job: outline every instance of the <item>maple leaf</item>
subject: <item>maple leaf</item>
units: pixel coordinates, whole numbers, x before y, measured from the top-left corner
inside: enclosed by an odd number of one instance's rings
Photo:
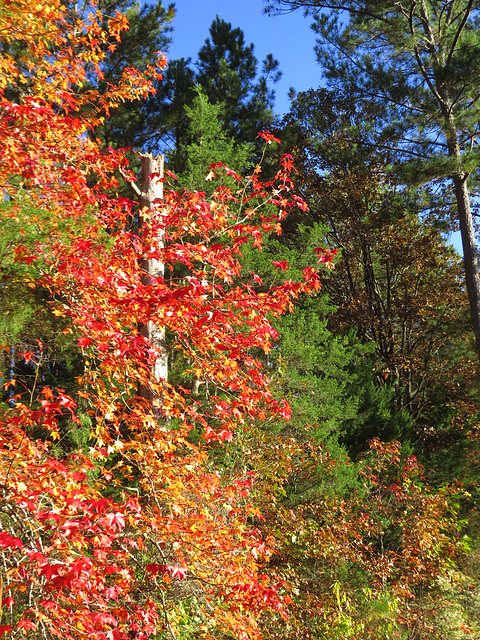
[[[146,566],[146,571],[152,574],[153,575],[157,575],[160,573],[168,573],[169,571],[169,566],[164,564],[157,564],[153,563]]]
[[[281,272],[285,272],[285,270],[290,268],[286,260],[282,260],[284,261],[273,261],[271,262],[273,266],[277,269],[279,268],[283,271]]]
[[[224,169],[227,176],[231,176],[234,177],[235,180],[240,181],[242,180],[241,176],[240,176],[233,170],[225,166]]]
[[[218,437],[220,441],[224,441],[231,442],[233,439],[233,434],[231,431],[227,430],[222,430],[218,433]]]
[[[168,566],[168,571],[173,578],[177,578],[180,580],[185,579],[187,575],[188,570],[186,567],[178,566]]]
[[[293,156],[290,154],[284,154],[281,159],[281,163],[286,173],[292,173],[290,172],[294,169],[293,160]],[[297,203],[298,205],[298,201],[297,199]]]
[[[334,264],[333,261],[334,257],[338,254],[338,249],[326,249],[321,247],[319,248],[315,248],[314,251],[317,254],[319,263],[324,263],[327,268],[334,268]]]
[[[64,475],[68,472],[65,466],[57,460],[53,459],[47,459],[46,463],[44,464],[50,468]]]
[[[13,537],[3,530],[0,534],[0,545],[5,549],[11,547],[16,547],[22,549],[24,545],[22,541],[17,537]]]
[[[21,619],[17,624],[18,629],[22,628],[32,630],[36,630],[36,625],[31,620],[25,619]]]
[[[34,355],[32,352],[28,351],[21,354],[20,354],[24,359],[26,363],[28,363],[33,359],[34,363],[35,362]]]
[[[108,528],[116,527],[118,531],[122,531],[125,526],[125,515],[119,512],[115,513],[109,513],[99,520],[99,523]]]
[[[267,131],[263,131],[265,132],[260,132],[257,137],[258,137],[264,140],[267,144],[271,144],[274,142],[280,144],[280,140]]]

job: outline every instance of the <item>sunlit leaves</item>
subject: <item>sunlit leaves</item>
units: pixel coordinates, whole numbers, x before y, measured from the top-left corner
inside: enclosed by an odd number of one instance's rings
[[[229,187],[218,185],[212,197],[175,190],[175,185],[165,185],[165,196],[132,232],[135,203],[115,196],[120,172],[128,174],[127,160],[119,151],[101,151],[91,132],[116,105],[149,92],[162,58],[144,76],[127,67],[117,85],[100,94],[88,84],[89,77],[101,78],[101,62],[127,26],[126,18],[116,13],[104,30],[100,13],[93,6],[83,17],[54,1],[27,5],[20,1],[10,2],[0,21],[2,83],[0,87],[0,182],[11,218],[33,227],[36,240],[14,242],[15,262],[34,270],[35,281],[50,291],[52,314],[66,318],[82,358],[83,372],[75,401],[62,389],[47,385],[39,369],[43,344],[23,349],[21,358],[34,371],[32,388],[8,381],[9,404],[4,407],[0,424],[1,534],[5,595],[1,632],[17,636],[107,639],[147,638],[178,624],[182,602],[191,602],[208,638],[221,631],[242,638],[259,638],[258,621],[265,610],[285,616],[285,600],[278,586],[260,568],[271,554],[270,541],[250,521],[260,514],[252,499],[252,478],[246,471],[225,477],[209,464],[208,451],[215,445],[231,445],[242,428],[270,420],[288,420],[290,407],[271,392],[267,374],[254,353],[270,351],[277,334],[270,321],[290,309],[296,296],[319,288],[315,270],[302,282],[286,282],[270,290],[259,291],[239,281],[241,249],[246,242],[261,248],[264,234],[276,230],[289,209],[306,205],[293,195],[291,159],[285,158],[273,179],[263,181],[260,164],[246,180],[221,163],[211,167],[211,178],[226,176]],[[206,391],[201,394],[152,376],[151,366],[157,354],[140,329],[148,321],[168,329],[170,354],[184,358],[187,376]],[[81,414],[90,436],[83,449],[69,455],[56,448],[64,422],[78,426]],[[165,276],[144,282],[141,261],[153,258],[165,263]],[[155,409],[137,391],[142,387],[151,389],[157,405]],[[165,231],[166,247],[157,245],[158,232]],[[19,55],[8,53],[15,41]]]

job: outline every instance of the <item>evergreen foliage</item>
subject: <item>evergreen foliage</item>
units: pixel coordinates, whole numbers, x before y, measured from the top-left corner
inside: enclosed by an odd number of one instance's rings
[[[191,191],[211,192],[215,188],[209,166],[221,163],[240,173],[245,173],[249,165],[249,159],[252,155],[253,145],[248,143],[239,143],[222,128],[222,123],[220,119],[221,111],[220,105],[212,104],[198,84],[195,89],[196,95],[191,107],[185,105],[185,114],[188,121],[187,134],[191,142],[184,148],[187,161],[185,170],[180,176],[180,185]],[[235,183],[233,176],[225,186],[233,187]]]
[[[108,31],[108,22],[118,10],[128,18],[129,29],[121,33],[120,39],[111,49],[107,48],[102,64],[103,77],[99,84],[100,89],[104,91],[119,81],[126,69],[133,68],[141,72],[154,60],[157,53],[167,51],[170,40],[171,22],[174,16],[174,7],[172,3],[165,9],[161,0],[141,5],[135,0],[101,0],[99,7],[104,19],[104,26]],[[119,105],[108,113],[102,125],[96,132],[106,147],[142,149],[149,148],[158,137],[157,129],[162,125],[158,115],[147,110],[145,100],[129,100]],[[110,41],[107,45],[114,45]]]
[[[272,87],[281,77],[277,62],[270,53],[262,63],[260,71],[258,61],[254,54],[254,44],[247,45],[242,30],[217,17],[210,26],[210,35],[198,53],[198,60],[184,59],[170,60],[162,81],[156,85],[156,94],[145,102],[131,128],[124,132],[119,130],[114,146],[132,146],[139,150],[166,154],[170,170],[178,174],[186,171],[187,163],[185,148],[192,140],[185,108],[191,108],[197,93],[195,87],[199,86],[209,102],[217,108],[218,117],[224,134],[231,137],[238,143],[252,144],[259,132],[271,127],[275,123],[274,101],[275,95]],[[107,123],[112,131],[113,141],[113,126]]]
[[[274,83],[278,81],[281,75],[277,62],[270,54],[263,62],[261,75],[257,78],[257,70],[258,62],[254,55],[254,44],[246,45],[243,32],[217,16],[210,28],[210,36],[198,53],[198,64],[197,81],[204,89],[211,102],[222,105],[224,126],[238,141],[252,141],[258,132],[269,127],[274,119],[274,92],[268,86],[268,81]]]
[[[429,181],[447,181],[453,191],[456,208],[455,216],[461,232],[464,260],[464,271],[478,358],[480,362],[480,278],[471,200],[476,194],[480,157],[477,143],[479,112],[480,44],[478,26],[480,18],[480,5],[474,0],[376,1],[324,0],[275,0],[267,4],[279,9],[303,7],[313,18],[313,26],[318,36],[317,57],[332,88],[339,89],[360,102],[370,105],[371,125],[375,147],[393,150],[405,179],[417,186]]]

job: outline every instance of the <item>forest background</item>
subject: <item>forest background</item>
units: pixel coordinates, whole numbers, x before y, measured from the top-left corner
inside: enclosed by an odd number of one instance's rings
[[[4,0],[0,14],[2,237],[0,241],[2,366],[0,546],[2,550],[0,634],[9,637],[126,639],[131,638],[480,638],[478,543],[478,348],[472,326],[475,310],[465,284],[466,265],[447,240],[458,227],[458,184],[468,184],[476,223],[478,5],[472,1],[379,3],[272,1],[269,11],[306,7],[318,38],[316,54],[326,73],[325,85],[292,95],[290,110],[282,118],[275,114],[275,91],[281,68],[272,54],[259,61],[241,29],[217,16],[195,59],[166,59],[175,7],[102,2],[92,5]],[[452,154],[450,119],[436,115],[430,84],[453,96],[450,112],[458,124],[458,157]],[[165,154],[165,168],[141,175],[141,153]],[[407,72],[431,59],[436,61],[423,78],[409,86]],[[421,38],[414,29],[433,27]]]

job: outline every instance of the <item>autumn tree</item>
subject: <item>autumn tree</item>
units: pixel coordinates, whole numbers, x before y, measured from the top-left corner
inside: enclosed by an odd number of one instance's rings
[[[117,38],[128,25],[124,15],[112,16],[106,33],[96,9],[83,18],[48,0],[33,6],[18,0],[0,15],[1,52],[0,181],[5,201],[1,214],[15,221],[31,221],[38,234],[34,241],[15,245],[17,261],[27,266],[37,262],[36,285],[49,290],[51,314],[68,319],[62,331],[73,336],[82,354],[83,373],[75,400],[37,374],[44,345],[18,355],[31,366],[37,378],[29,390],[16,381],[5,381],[10,403],[2,407],[0,425],[2,596],[2,634],[43,638],[144,638],[162,633],[173,636],[185,629],[184,611],[189,607],[204,637],[216,637],[219,631],[241,638],[259,638],[258,619],[270,608],[285,616],[283,585],[261,571],[260,564],[270,556],[269,543],[251,523],[258,512],[249,495],[254,478],[246,468],[230,477],[208,467],[208,443],[233,440],[238,426],[289,417],[289,406],[271,392],[263,365],[253,356],[256,350],[270,351],[276,332],[269,321],[289,309],[295,296],[319,289],[317,269],[304,269],[302,283],[286,282],[268,291],[256,292],[246,283],[237,283],[240,249],[251,237],[259,248],[264,235],[277,228],[288,209],[305,204],[293,194],[291,157],[285,157],[273,179],[263,182],[259,167],[245,182],[237,177],[241,198],[234,189],[220,187],[208,200],[202,194],[165,188],[163,201],[141,211],[145,223],[134,233],[129,225],[133,202],[116,196],[119,169],[132,182],[125,156],[113,150],[101,151],[96,140],[87,135],[117,103],[147,95],[166,62],[161,55],[143,75],[128,67],[106,91],[96,89],[90,75],[101,77],[105,42]],[[157,354],[139,328],[150,320],[172,334],[171,349],[183,352],[193,378],[204,382],[208,390],[202,407],[185,387],[175,387],[152,375],[151,366]],[[79,423],[79,402],[89,421],[90,441],[82,449],[54,456],[62,420]],[[165,275],[144,280],[140,264],[152,258],[165,264]],[[11,86],[29,84],[28,93],[15,102],[8,97]],[[18,41],[29,55],[19,63],[7,50]],[[151,400],[136,393],[140,386],[150,388],[159,405],[152,411]],[[181,278],[170,277],[177,262],[186,268]],[[214,177],[233,171],[218,164]],[[157,241],[163,232],[168,241],[163,248]],[[23,285],[32,285],[27,273]]]
[[[364,640],[390,639],[403,637],[430,640],[440,637],[453,640],[460,628],[464,637],[474,638],[480,622],[473,599],[464,597],[465,591],[456,599],[447,588],[456,580],[468,582],[468,573],[460,570],[469,546],[463,544],[455,516],[456,510],[451,488],[438,491],[424,482],[423,469],[414,456],[403,456],[398,442],[385,444],[374,438],[369,449],[357,466],[359,482],[342,495],[331,490],[331,483],[335,473],[335,465],[323,448],[310,440],[304,443],[303,452],[293,451],[289,478],[283,487],[283,494],[262,509],[266,518],[265,529],[274,534],[277,540],[276,551],[270,560],[271,567],[286,580],[293,601],[288,622],[267,614],[264,628],[265,638],[305,639],[313,637]],[[475,579],[469,583],[474,590],[479,587]]]
[[[452,188],[457,222],[461,231],[465,270],[465,278],[478,354],[480,359],[480,285],[471,198],[475,195],[478,161],[476,138],[478,131],[478,78],[480,72],[478,38],[479,5],[476,1],[446,2],[408,0],[404,2],[373,2],[276,0],[267,4],[278,11],[303,8],[313,17],[313,26],[318,36],[317,55],[330,85],[341,89],[360,100],[375,104],[376,114],[371,124],[375,146],[395,149],[405,172],[414,184],[430,181],[441,182],[448,180]]]
[[[400,411],[382,426],[370,417],[364,424],[370,423],[369,436],[405,438],[409,430],[403,411],[423,433],[439,436],[433,425],[442,414],[445,419],[450,412],[436,411],[441,403],[461,407],[458,392],[475,403],[475,374],[466,326],[466,302],[462,284],[461,263],[443,237],[449,226],[449,207],[435,190],[424,188],[413,193],[408,191],[401,180],[390,172],[390,157],[387,151],[382,156],[370,147],[370,128],[362,124],[368,120],[368,111],[345,96],[323,90],[311,91],[298,96],[286,121],[285,135],[290,138],[289,149],[296,157],[301,176],[303,194],[309,203],[309,213],[302,223],[312,225],[318,220],[327,225],[326,238],[342,252],[334,277],[324,282],[332,303],[338,307],[329,320],[331,330],[346,332],[354,328],[362,342],[374,345],[375,353],[372,363],[376,387],[393,385],[394,405]],[[285,237],[296,238],[295,215],[285,225]],[[359,420],[351,427],[360,435]],[[436,388],[446,393],[441,400]],[[464,366],[459,367],[458,353]]]

